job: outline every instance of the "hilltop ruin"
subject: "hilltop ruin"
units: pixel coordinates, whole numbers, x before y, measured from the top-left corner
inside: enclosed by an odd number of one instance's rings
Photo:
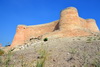
[[[66,37],[81,36],[85,36],[92,35],[94,31],[95,32],[99,32],[99,30],[96,24],[96,21],[93,19],[84,19],[80,17],[79,17],[77,9],[73,7],[69,7],[69,8],[62,10],[60,15],[60,19],[56,21],[50,23],[39,25],[28,26],[24,25],[18,25],[15,36],[14,37],[13,41],[11,45],[11,47],[13,47],[17,45],[21,45],[28,41],[29,40],[31,39],[29,38],[39,38],[41,39],[47,37],[47,38],[52,37]]]

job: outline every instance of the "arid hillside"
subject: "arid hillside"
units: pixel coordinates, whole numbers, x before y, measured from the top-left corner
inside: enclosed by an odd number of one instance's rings
[[[96,36],[74,37],[57,38],[51,39],[46,40],[48,41],[42,41],[44,40],[38,41],[38,40],[35,42],[31,40],[31,41],[23,45],[20,45],[10,51],[7,52],[9,53],[2,55],[4,56],[0,56],[1,60],[0,61],[0,66],[3,67],[7,66],[8,67],[100,67],[100,35],[94,35]]]

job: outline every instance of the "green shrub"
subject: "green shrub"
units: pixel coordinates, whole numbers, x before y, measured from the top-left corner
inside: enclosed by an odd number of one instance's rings
[[[80,40],[80,38],[77,39]]]
[[[5,63],[6,67],[9,67],[10,64],[9,64],[11,60],[11,54],[12,56],[11,50],[9,50],[6,55],[6,58]]]
[[[48,38],[44,38],[44,41],[48,41]]]
[[[100,37],[97,39],[100,40]]]
[[[100,67],[100,61],[99,60],[95,60],[92,64],[92,66],[96,67]]]
[[[36,67],[44,67],[45,66],[45,62],[47,58],[48,54],[48,53],[43,45],[41,45],[41,49],[38,51],[39,55],[37,62]]]
[[[46,58],[43,58],[38,61],[37,62],[36,67],[44,67],[45,59]]]
[[[86,43],[91,43],[92,39],[92,37],[90,37],[88,38]]]
[[[87,41],[91,41],[93,39],[90,38],[88,39],[87,40]]]
[[[0,56],[4,54],[4,52],[1,48],[0,51]]]

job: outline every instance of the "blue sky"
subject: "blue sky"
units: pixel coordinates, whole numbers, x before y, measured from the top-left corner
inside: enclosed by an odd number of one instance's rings
[[[17,25],[23,24],[24,25],[34,25],[46,23],[53,21],[58,20],[60,16],[60,11],[68,7],[72,6],[77,8],[79,12],[79,14],[81,17],[86,19],[91,18],[95,19],[97,22],[98,27],[100,28],[100,0],[0,0],[0,43],[4,44],[3,45],[3,46],[7,45],[8,41],[9,42],[11,43],[15,34]]]

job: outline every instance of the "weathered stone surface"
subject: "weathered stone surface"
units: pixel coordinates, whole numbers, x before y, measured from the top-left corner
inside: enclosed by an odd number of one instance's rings
[[[59,24],[59,28],[62,30],[66,29],[69,30],[73,30],[79,28],[81,25],[80,20],[78,14],[77,9],[73,7],[70,7],[66,9],[61,12],[60,20]]]
[[[70,7],[66,9],[61,11],[60,19],[56,21],[50,23],[39,25],[27,26],[23,25],[19,25],[17,28],[17,30],[13,41],[11,47],[13,47],[17,45],[21,45],[25,43],[32,38],[39,38],[39,39],[47,37],[49,38],[50,37],[68,37],[79,36],[83,36],[92,35],[92,32],[99,32],[99,30],[96,24],[95,20],[91,19],[86,19],[86,20],[82,18],[79,17],[77,9],[73,7]]]
[[[99,30],[96,24],[96,21],[93,19],[89,19],[85,20],[87,21],[87,27],[90,31],[94,32],[98,32]]]
[[[56,24],[57,26],[58,21],[56,21],[46,24],[41,25],[37,25],[33,26],[35,25],[31,26],[19,25],[17,28],[16,35],[15,33],[14,39],[11,46],[12,47],[16,45],[21,45],[28,41],[29,40],[31,39],[29,38],[35,38],[43,36],[43,34],[45,34],[49,32],[53,32],[57,27]]]
[[[24,34],[26,27],[25,25],[18,25],[15,36],[14,37],[11,47],[18,45],[23,44],[25,39],[24,35],[25,33]]]

